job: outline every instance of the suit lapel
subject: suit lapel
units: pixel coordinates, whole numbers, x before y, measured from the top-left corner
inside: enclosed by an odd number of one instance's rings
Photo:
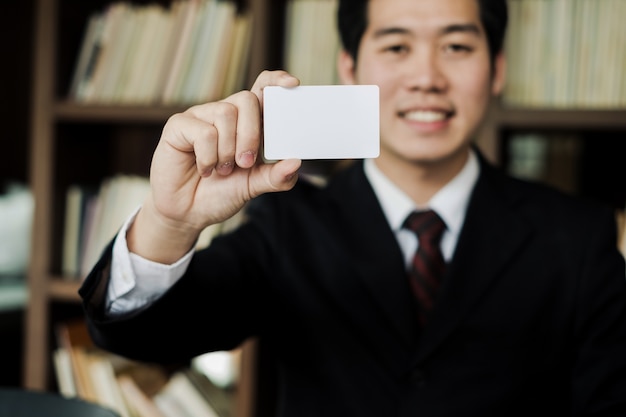
[[[449,266],[437,301],[428,324],[423,332],[414,363],[417,363],[433,352],[455,329],[463,317],[465,317],[485,292],[504,270],[513,257],[528,240],[530,233],[529,229],[521,218],[515,214],[513,197],[507,189],[512,183],[506,181],[504,176],[481,160],[481,175],[472,195],[463,227],[452,262]]]
[[[351,168],[330,190],[338,204],[339,209],[346,211],[339,217],[348,219],[346,227],[351,229],[341,236],[349,236],[350,241],[345,243],[351,252],[352,266],[356,272],[353,279],[358,281],[357,285],[363,286],[369,295],[370,305],[360,313],[362,320],[373,314],[383,318],[386,327],[399,336],[399,341],[407,348],[411,346],[415,338],[416,321],[407,282],[402,255],[394,235],[389,226],[376,197],[360,164]]]

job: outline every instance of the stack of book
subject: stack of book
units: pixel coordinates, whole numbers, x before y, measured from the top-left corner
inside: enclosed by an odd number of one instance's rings
[[[73,77],[69,94],[70,98],[80,102],[106,104],[192,104],[218,99],[241,89],[245,82],[251,36],[252,17],[249,13],[239,12],[234,1],[218,0],[174,0],[169,8],[156,4],[140,5],[127,2],[112,3],[104,11],[93,14],[87,23]]]
[[[95,189],[90,186],[75,184],[69,186],[66,191],[65,213],[63,239],[62,258],[62,273],[65,280],[82,280],[95,264],[106,246],[111,241],[127,219],[137,210],[144,201],[150,190],[149,178],[135,175],[118,174],[112,177],[107,178]],[[243,212],[224,222],[207,227],[201,234],[196,245],[197,250],[206,247],[216,235],[230,230],[238,225],[243,219]]]
[[[142,204],[149,191],[149,182],[148,178],[138,176],[121,174],[104,180],[97,190],[89,186],[71,185],[66,192],[66,198],[63,245],[62,271],[67,280],[85,276],[96,262],[105,246],[114,236],[128,216]]]
[[[623,18],[626,14],[626,2],[622,0],[508,0],[510,11],[510,21],[505,48],[508,61],[507,70],[507,84],[504,94],[505,103],[516,106],[566,108],[626,108],[626,27],[623,23]]]
[[[229,417],[233,414],[234,400],[234,387],[223,388],[213,383],[208,376],[191,366],[168,369],[155,364],[132,361],[94,347],[88,335],[83,321],[62,323],[57,329],[58,348],[54,351],[54,369],[60,393],[67,397],[76,397],[110,408],[122,417]]]
[[[328,85],[337,84],[336,62],[340,44],[336,23],[336,17],[338,4],[338,0],[289,0],[287,4],[285,28],[285,41],[283,58],[286,70],[300,79],[302,85]]]

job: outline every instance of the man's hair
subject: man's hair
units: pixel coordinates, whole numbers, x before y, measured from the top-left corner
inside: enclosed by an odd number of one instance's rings
[[[352,57],[356,62],[359,45],[364,32],[367,26],[368,4],[369,0],[340,0],[337,17],[338,27],[340,37],[343,47]],[[479,7],[480,19],[482,24],[485,29],[491,61],[493,63],[495,56],[503,49],[504,38],[508,19],[507,0],[477,0]]]

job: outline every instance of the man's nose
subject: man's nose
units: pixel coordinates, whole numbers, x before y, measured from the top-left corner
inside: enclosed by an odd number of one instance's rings
[[[426,49],[417,51],[413,55],[411,60],[407,61],[406,74],[406,84],[408,89],[424,92],[443,92],[447,87],[447,81],[442,68],[441,63],[435,51]]]

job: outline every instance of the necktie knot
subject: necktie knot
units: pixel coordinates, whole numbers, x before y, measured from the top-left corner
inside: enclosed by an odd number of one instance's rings
[[[428,242],[438,245],[446,228],[445,224],[438,214],[432,210],[427,210],[429,211],[412,212],[406,219],[402,227],[413,231],[421,242]]]

